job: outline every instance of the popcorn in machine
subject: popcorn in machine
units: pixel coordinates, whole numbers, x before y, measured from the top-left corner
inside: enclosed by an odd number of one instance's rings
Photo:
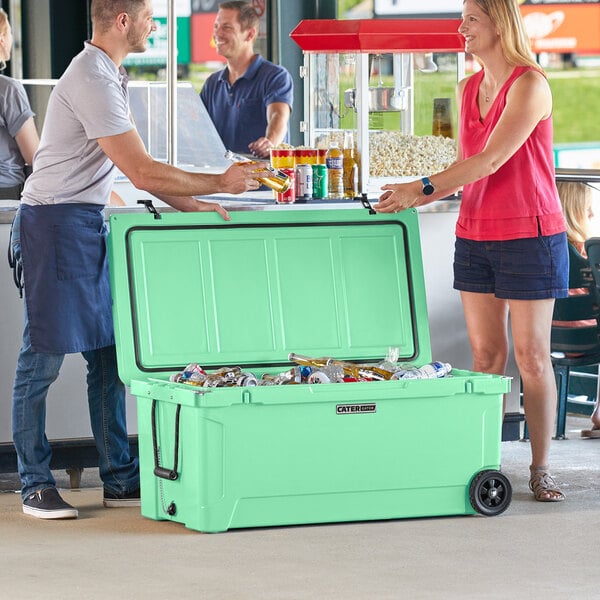
[[[457,82],[465,73],[464,41],[458,31],[460,19],[302,20],[289,35],[304,51],[304,64],[300,72],[304,82],[304,119],[301,123],[305,146],[325,149],[335,143],[341,147],[352,138],[359,165],[359,193],[377,192],[381,185],[389,180],[400,181],[431,174],[444,168],[455,159],[456,143],[453,137],[456,110],[454,93]]]

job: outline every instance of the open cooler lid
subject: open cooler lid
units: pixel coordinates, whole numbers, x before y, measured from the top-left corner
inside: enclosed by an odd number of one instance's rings
[[[125,384],[178,371],[193,361],[208,369],[230,366],[261,370],[276,367],[287,369],[289,352],[359,361],[376,361],[382,359],[391,345],[400,348],[400,360],[424,363],[431,361],[431,353],[417,216],[414,209],[391,215],[369,214],[366,210],[352,209],[297,210],[292,207],[275,211],[231,211],[231,221],[225,221],[214,213],[164,213],[157,219],[152,214],[122,213],[111,215],[108,246],[119,373]]]

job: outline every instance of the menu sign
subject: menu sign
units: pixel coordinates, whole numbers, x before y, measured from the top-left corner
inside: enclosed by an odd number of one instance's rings
[[[600,1],[586,2],[579,0],[556,2],[549,0],[526,0],[520,4],[527,31],[532,43],[532,50],[537,53],[545,52],[560,53],[596,54],[600,52]]]
[[[600,53],[600,0],[589,1],[583,0],[518,0],[528,34],[532,43],[532,50],[536,53],[546,52],[563,53],[596,54]],[[447,18],[461,16],[463,0],[421,0],[417,3],[413,0],[374,0],[374,17]]]

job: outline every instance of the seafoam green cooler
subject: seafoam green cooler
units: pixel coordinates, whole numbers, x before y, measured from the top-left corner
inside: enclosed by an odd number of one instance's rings
[[[419,366],[432,361],[417,217],[414,209],[391,215],[371,215],[364,209],[288,209],[232,212],[230,223],[205,213],[115,214],[110,217],[109,251],[119,372],[137,399],[143,516],[174,521],[196,530],[216,533],[230,528],[481,513],[492,516],[505,510],[511,501],[510,482],[499,470],[503,394],[509,391],[510,379],[455,369],[444,379],[207,389],[169,382],[169,376],[194,361],[207,369],[238,365],[257,376],[289,369],[288,352],[356,361],[381,361],[390,346],[399,346],[402,360]]]

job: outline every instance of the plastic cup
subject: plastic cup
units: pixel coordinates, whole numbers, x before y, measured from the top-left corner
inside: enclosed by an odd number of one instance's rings
[[[295,161],[296,165],[301,164],[317,164],[317,150],[313,148],[302,148],[295,150]]]
[[[270,152],[270,156],[271,166],[276,169],[291,169],[295,168],[295,155],[293,149],[272,149]]]

